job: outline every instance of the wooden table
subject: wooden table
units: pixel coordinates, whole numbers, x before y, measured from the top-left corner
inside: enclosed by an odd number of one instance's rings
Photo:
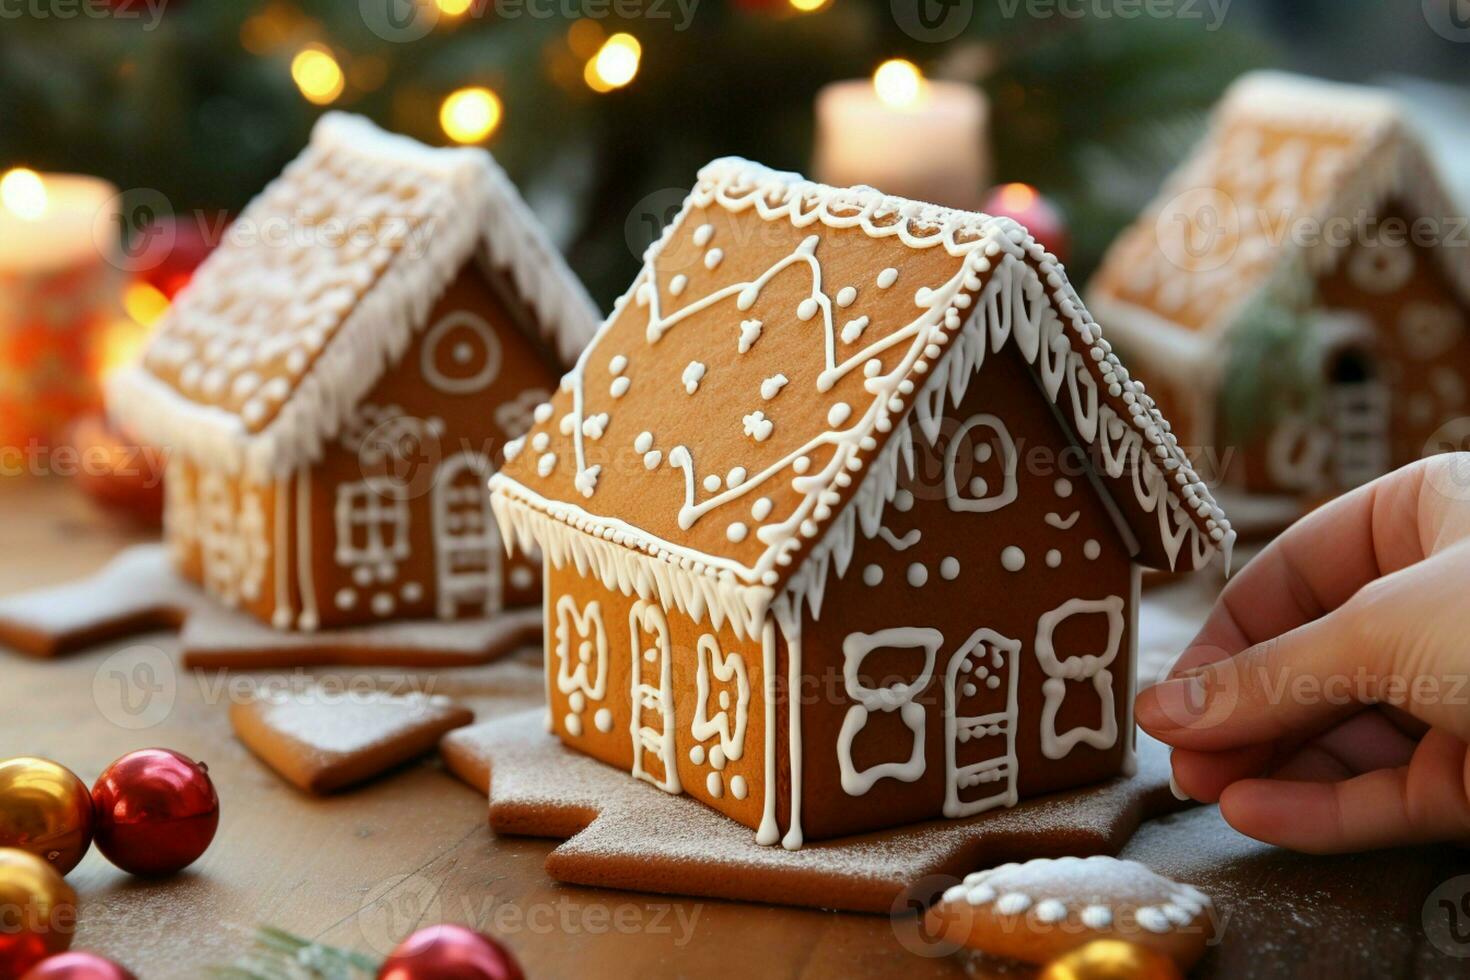
[[[346,795],[324,800],[306,798],[266,770],[233,739],[226,718],[226,675],[179,674],[173,708],[158,725],[137,731],[110,721],[107,658],[123,644],[50,663],[0,654],[0,757],[29,754],[55,758],[91,781],[114,757],[143,746],[164,745],[208,762],[222,799],[221,830],[210,852],[184,875],[160,883],[129,879],[94,852],[69,876],[83,903],[76,945],[122,960],[143,979],[199,976],[204,965],[227,963],[247,949],[252,929],[265,922],[330,943],[372,951],[431,921],[460,921],[497,933],[513,948],[530,977],[593,976],[929,977],[990,976],[990,965],[953,955],[922,955],[887,918],[557,886],[541,869],[551,841],[495,838],[487,829],[485,800],[429,760]],[[1205,888],[1229,915],[1223,943],[1200,965],[1199,976],[1315,977],[1470,976],[1470,959],[1454,959],[1427,940],[1420,917],[1433,888],[1470,870],[1470,856],[1452,847],[1326,859],[1290,855],[1242,838],[1226,827],[1212,807],[1147,824],[1130,846],[1128,855]],[[0,593],[63,581],[94,569],[123,545],[147,538],[93,512],[64,482],[0,479]],[[472,703],[482,717],[538,698],[540,679],[533,654],[513,664],[453,671],[418,679]],[[168,652],[170,637],[143,640]]]

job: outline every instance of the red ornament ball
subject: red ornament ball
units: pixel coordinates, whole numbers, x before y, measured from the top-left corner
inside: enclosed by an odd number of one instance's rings
[[[141,876],[166,876],[180,871],[198,859],[212,842],[219,822],[219,801],[206,767],[179,753],[158,748],[135,751],[113,762],[94,784],[92,794],[95,812],[94,842],[105,857],[124,871]]]
[[[436,925],[417,931],[397,946],[384,962],[377,975],[378,980],[524,980],[524,976],[514,957],[497,942],[486,936],[459,925]]]
[[[25,973],[20,980],[137,980],[131,972],[110,960],[89,952],[73,951],[48,958]]]
[[[1011,218],[1027,229],[1042,246],[1064,263],[1068,258],[1070,239],[1066,223],[1058,209],[1032,186],[1022,183],[1011,183],[996,186],[986,198],[980,210],[987,214]]]

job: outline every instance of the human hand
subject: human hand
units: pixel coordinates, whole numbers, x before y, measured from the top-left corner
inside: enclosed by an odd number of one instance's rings
[[[1470,453],[1446,454],[1401,469],[1332,502],[1298,522],[1230,580],[1204,627],[1164,681],[1138,695],[1135,717],[1146,731],[1174,747],[1173,769],[1179,788],[1201,802],[1219,802],[1224,819],[1245,835],[1302,851],[1331,853],[1424,842],[1470,840],[1470,493]]]

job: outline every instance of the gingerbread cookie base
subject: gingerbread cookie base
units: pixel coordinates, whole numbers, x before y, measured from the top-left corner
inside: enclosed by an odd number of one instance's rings
[[[749,830],[688,797],[670,795],[584,755],[567,750],[545,730],[544,711],[530,711],[461,729],[445,737],[440,750],[453,773],[490,794],[490,827],[498,834],[569,838],[548,856],[545,869],[557,881],[599,887],[876,913],[925,904],[937,892],[978,868],[1037,856],[1118,854],[1141,822],[1182,807],[1170,791],[1167,749],[1141,735],[1137,775],[1026,802],[965,820],[929,822],[830,842],[809,844],[796,852],[758,845]]]
[[[35,590],[0,598],[0,643],[33,657],[55,657],[109,641],[163,629],[179,629],[183,666],[240,669],[274,669],[315,666],[445,667],[486,663],[540,637],[542,618],[539,608],[512,610],[488,619],[397,621],[374,626],[307,633],[276,630],[244,614],[223,607],[174,573],[162,545],[140,545],[123,551],[96,575],[57,587]]]

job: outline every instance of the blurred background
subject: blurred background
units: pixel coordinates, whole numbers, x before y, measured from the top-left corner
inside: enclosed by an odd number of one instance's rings
[[[3,0],[0,4],[0,430],[8,443],[67,424],[95,401],[95,377],[128,355],[235,213],[302,148],[314,119],[331,108],[358,112],[428,143],[486,145],[511,173],[600,303],[607,307],[636,271],[641,250],[676,209],[700,164],[733,153],[835,179],[877,167],[885,190],[917,193],[968,208],[985,203],[993,187],[1015,181],[1000,205],[1024,213],[1049,201],[1057,211],[1029,214],[1039,238],[1054,238],[1077,282],[1085,281],[1109,241],[1149,198],[1202,131],[1208,109],[1231,79],[1253,67],[1280,66],[1336,79],[1382,83],[1411,94],[1444,169],[1462,194],[1470,177],[1469,3],[1458,0],[976,0]],[[26,241],[4,217],[34,205],[38,181],[57,201],[105,199],[124,245],[101,269],[17,285],[64,243]],[[915,127],[885,131],[875,115],[911,99],[918,76],[944,86],[941,110]],[[66,188],[60,174],[84,174],[96,184]],[[894,163],[898,141],[926,148]],[[839,80],[856,80],[846,91],[822,89]]]

